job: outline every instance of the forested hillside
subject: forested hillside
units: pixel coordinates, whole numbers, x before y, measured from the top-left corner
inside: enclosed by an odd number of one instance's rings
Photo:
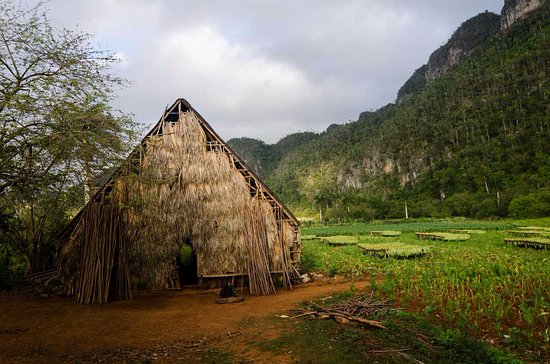
[[[465,216],[482,217],[505,216],[537,216],[550,214],[550,6],[548,2],[502,32],[495,28],[499,18],[495,14],[483,13],[462,25],[447,44],[447,65],[440,50],[434,52],[427,66],[422,66],[408,82],[409,86],[405,91],[401,90],[399,101],[372,112],[362,113],[357,121],[343,125],[332,125],[322,133],[303,133],[290,135],[273,145],[246,139],[230,140],[231,144],[268,183],[281,198],[302,213],[311,214],[319,208],[327,211],[329,217],[354,218],[392,218],[405,216],[405,204],[410,216]],[[461,50],[468,49],[457,59],[450,59],[457,54],[449,44],[470,36],[475,43],[460,46]],[[428,74],[433,57],[437,57],[441,72]]]

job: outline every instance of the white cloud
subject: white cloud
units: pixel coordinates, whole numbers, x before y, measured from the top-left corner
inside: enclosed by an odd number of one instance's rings
[[[147,85],[148,95],[167,95],[161,106],[181,96],[189,100],[201,113],[210,114],[213,118],[212,122],[222,135],[228,138],[242,135],[241,129],[274,142],[280,136],[285,124],[285,129],[296,131],[292,126],[300,123],[290,111],[309,106],[312,110],[323,95],[323,88],[318,88],[307,80],[297,68],[283,62],[269,59],[242,45],[232,44],[217,31],[209,27],[202,26],[189,29],[184,29],[167,34],[147,45],[146,54],[132,61],[127,70],[130,76],[136,76],[144,70],[145,74],[139,75],[142,83]],[[330,84],[326,89],[331,90]],[[142,88],[141,84],[135,88]]]
[[[77,2],[66,0],[51,0],[51,17],[64,26],[72,27],[77,23],[81,29],[96,34],[95,40],[104,47],[116,51],[123,61],[116,69],[134,83],[130,88],[122,90],[115,106],[127,112],[133,112],[138,120],[150,123],[157,121],[165,106],[179,97],[184,97],[204,116],[225,139],[238,136],[257,137],[272,142],[289,133],[301,130],[322,130],[332,123],[354,119],[364,110],[377,108],[393,100],[399,88],[415,69],[427,61],[429,54],[443,43],[462,22],[487,8],[498,12],[503,4],[503,0],[489,0],[482,2],[475,0],[423,0],[414,2],[403,0],[344,0],[340,1],[320,0],[261,2],[254,0],[225,1],[215,0],[200,2],[188,0],[82,0]]]

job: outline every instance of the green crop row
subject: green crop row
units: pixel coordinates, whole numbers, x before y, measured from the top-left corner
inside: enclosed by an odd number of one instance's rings
[[[384,292],[388,297],[397,299],[402,305],[428,317],[443,321],[450,327],[465,330],[503,345],[514,345],[523,350],[536,350],[550,355],[550,271],[550,251],[520,248],[504,243],[505,230],[519,226],[522,222],[488,223],[487,222],[458,222],[462,229],[478,229],[483,226],[488,227],[485,234],[472,234],[470,240],[444,244],[436,244],[428,255],[410,260],[382,259],[364,254],[358,246],[333,247],[314,241],[305,241],[302,260],[304,270],[320,272],[329,275],[337,274],[370,279],[372,286]],[[453,228],[448,221],[399,224],[393,228],[404,232],[399,238],[378,238],[379,242],[400,242],[414,246],[424,246],[426,242],[417,238],[412,231],[443,231]],[[373,228],[368,224],[307,229],[308,233],[323,235],[342,233],[366,234]],[[376,237],[359,237],[361,243],[371,243]]]

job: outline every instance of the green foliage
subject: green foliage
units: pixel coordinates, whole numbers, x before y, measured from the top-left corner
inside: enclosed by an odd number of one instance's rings
[[[363,243],[356,245],[367,253],[374,256],[386,258],[406,258],[417,257],[423,255],[427,253],[431,250],[431,246],[421,246],[406,244],[399,242],[392,242],[394,243],[366,244]]]
[[[332,276],[341,274],[348,275],[362,275],[369,271],[369,266],[365,261],[364,255],[357,247],[349,245],[340,247],[332,247],[317,241],[303,241],[302,268],[305,272],[320,272]]]
[[[9,290],[14,288],[21,282],[24,275],[26,273],[27,267],[24,260],[19,256],[11,251],[10,247],[4,244],[0,243],[0,290]]]
[[[439,345],[443,346],[444,350],[441,351],[441,359],[447,362],[454,363],[468,363],[475,364],[479,363],[510,364],[522,363],[509,354],[505,353],[498,349],[489,347],[474,337],[468,335],[456,330],[446,330],[440,332],[435,341]]]
[[[516,218],[538,217],[549,216],[550,214],[550,188],[545,188],[527,195],[514,198],[510,203],[508,210],[509,210],[510,215]]]
[[[509,221],[483,221],[459,218],[451,219],[431,219],[387,220],[375,221],[368,223],[355,223],[338,225],[316,226],[301,229],[303,234],[313,234],[318,236],[341,235],[368,235],[373,230],[398,230],[404,233],[408,232],[431,231],[465,230],[504,230],[513,228],[517,225]],[[532,224],[533,222],[529,220],[524,222],[524,225]]]
[[[427,65],[423,65],[414,72],[412,76],[408,79],[398,92],[398,100],[399,98],[402,102],[406,96],[410,96],[418,92],[424,88],[426,84],[426,74],[428,67]]]
[[[267,173],[272,171],[277,158],[273,147],[258,139],[246,138],[235,138],[229,140],[227,143],[232,149],[237,150],[239,155],[247,165],[250,168],[261,178],[265,178],[266,174]]]
[[[118,61],[114,53],[101,51],[90,44],[90,35],[67,29],[54,29],[47,17],[43,1],[33,8],[25,8],[20,4],[7,0],[0,0],[0,213],[9,216],[3,228],[2,249],[25,260],[28,271],[34,272],[52,267],[59,233],[68,220],[82,204],[85,193],[89,199],[93,188],[105,175],[117,165],[128,150],[131,139],[135,136],[134,125],[130,118],[109,107],[115,88],[125,85],[125,81],[111,73],[111,66]]]
[[[181,248],[179,256],[181,265],[186,265],[188,266],[192,264],[193,258],[193,252],[191,246],[186,244],[183,244]]]
[[[449,52],[453,49],[459,49],[464,53],[468,53],[485,43],[490,37],[495,35],[500,29],[500,17],[494,13],[484,12],[464,22],[453,34],[447,43],[434,52],[431,56],[429,62],[429,67],[433,70],[442,70],[449,61]]]
[[[64,190],[56,184],[38,189],[31,186],[20,186],[4,196],[9,196],[9,200],[0,198],[0,211],[8,218],[4,220],[1,242],[12,255],[13,259],[24,261],[25,269],[32,273],[46,270],[53,267],[59,236],[71,217],[82,203],[82,191],[76,187],[68,188]]]
[[[546,330],[550,322],[548,315],[540,315],[550,309],[550,293],[542,282],[550,281],[550,251],[518,248],[504,244],[507,229],[519,226],[550,226],[548,219],[504,222],[485,222],[459,219],[453,220],[359,224],[307,228],[304,233],[321,235],[344,234],[364,235],[360,243],[379,244],[398,241],[413,246],[422,246],[426,243],[415,236],[415,231],[446,231],[451,229],[486,230],[486,234],[472,234],[469,240],[450,244],[436,244],[427,256],[411,260],[388,259],[384,260],[363,254],[356,246],[334,247],[312,241],[304,241],[302,259],[304,271],[315,271],[330,275],[339,274],[370,277],[374,286],[390,298],[397,298],[405,308],[412,301],[414,311],[430,320],[436,317],[449,328],[463,331],[467,335],[476,335],[481,328],[500,345],[512,345],[520,350],[540,351],[542,358],[550,356]],[[393,238],[388,238],[365,236],[374,226],[382,226],[381,230],[390,226],[401,231],[403,235]],[[469,343],[457,341],[454,351],[464,354]],[[520,332],[509,333],[510,327],[517,327]],[[516,340],[509,344],[505,341],[507,336]]]
[[[55,30],[48,21],[42,3],[31,9],[25,9],[10,1],[2,0],[0,4],[0,76],[2,80],[0,86],[0,196],[21,185],[41,184],[45,178],[57,177],[63,180],[69,174],[76,180],[81,179],[84,171],[91,179],[127,148],[125,142],[131,134],[132,121],[125,115],[119,115],[108,106],[114,88],[122,85],[125,81],[111,74],[109,67],[118,60],[113,53],[96,50],[89,42],[91,35],[71,31],[67,29]]]
[[[349,236],[344,236],[340,235],[338,236],[331,236],[319,237],[318,240],[334,245],[352,245],[357,244],[358,240],[357,237]]]
[[[432,363],[521,363],[513,355],[457,330],[447,329],[418,315],[397,310],[377,314],[370,318],[383,321],[388,330],[378,330],[358,325],[343,325],[331,320],[321,320],[304,317],[293,320],[276,318],[272,320],[273,327],[284,333],[274,338],[259,336],[249,343],[263,350],[268,350],[278,354],[292,354],[292,362],[303,363],[315,362],[326,363],[343,363],[366,362],[389,363],[415,362]],[[352,289],[315,302],[315,310],[318,306],[329,307],[335,304],[340,304],[345,300],[354,296],[356,292]],[[369,291],[358,293],[370,295]],[[308,310],[312,306],[305,306]],[[374,297],[378,296],[375,290]]]
[[[303,138],[299,135],[284,138],[285,154],[277,159],[271,172],[266,173],[268,184],[284,201],[302,209],[314,207],[330,221],[344,221],[398,218],[405,217],[405,201],[410,217],[432,217],[463,216],[477,218],[500,218],[508,216],[538,216],[548,214],[545,205],[530,198],[526,201],[521,198],[550,188],[550,120],[547,113],[550,100],[549,62],[550,56],[550,7],[546,4],[518,22],[502,36],[491,37],[499,24],[497,15],[486,13],[467,21],[452,37],[449,46],[476,50],[468,57],[463,57],[459,64],[425,85],[411,85],[412,95],[378,110],[362,113],[357,121],[342,125],[332,125],[325,132]]]
[[[364,334],[360,330],[352,327],[342,327],[331,320],[313,320],[311,321],[294,321],[290,330],[284,330],[282,335],[275,338],[259,338],[254,344],[264,350],[268,350],[278,354],[292,354],[293,362],[306,363],[325,363],[329,364],[336,363],[365,363],[365,357],[360,348],[357,344]],[[276,326],[283,326],[288,325],[288,321],[278,322]]]
[[[401,233],[400,231],[388,230],[381,230],[383,231],[378,230],[374,230],[369,233],[374,236],[393,237],[401,235]]]

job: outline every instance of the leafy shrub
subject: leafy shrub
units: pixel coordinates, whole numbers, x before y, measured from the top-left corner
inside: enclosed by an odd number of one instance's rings
[[[425,198],[423,199],[419,199],[409,204],[408,208],[409,212],[409,216],[413,218],[428,217],[440,217],[441,213],[440,210],[439,201],[435,199],[429,198]]]
[[[19,284],[22,280],[27,268],[25,263],[23,259],[13,254],[8,250],[8,249],[0,247],[0,290],[8,290],[12,289]]]
[[[364,206],[353,206],[349,208],[349,216],[353,219],[364,221],[370,221],[376,218],[377,213],[376,209],[366,206],[362,205]]]
[[[490,217],[501,216],[499,207],[497,203],[496,196],[490,195],[486,195],[482,197],[481,196],[477,204],[474,208],[475,213],[473,217],[477,219],[489,218]]]
[[[546,188],[529,194],[512,199],[508,208],[510,217],[520,218],[541,217],[550,216],[550,189]]]

